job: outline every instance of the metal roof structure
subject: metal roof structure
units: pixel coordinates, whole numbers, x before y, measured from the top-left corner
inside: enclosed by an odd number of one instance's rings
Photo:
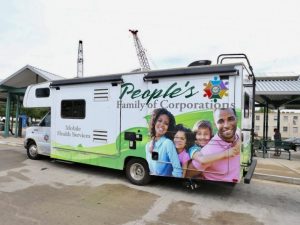
[[[26,89],[29,85],[43,82],[48,81],[64,79],[63,77],[54,74],[38,68],[34,67],[30,65],[27,65],[22,68],[5,79],[0,81],[0,101],[6,101],[7,95],[8,92],[15,93],[24,94]]]
[[[31,65],[27,65],[22,68],[10,76],[5,79],[0,81],[0,102],[6,102],[5,107],[5,114],[6,120],[5,118],[6,124],[5,122],[4,136],[9,136],[10,125],[9,123],[11,115],[11,110],[15,105],[15,111],[16,115],[15,116],[16,120],[15,127],[15,137],[19,136],[18,135],[18,121],[21,104],[24,95],[26,90],[27,86],[43,82],[55,80],[64,79],[63,77],[54,74],[32,66]],[[12,131],[11,132],[13,135]]]
[[[31,84],[33,84],[48,81],[64,79],[63,77],[54,74],[38,68],[34,67],[30,65],[27,65],[22,68],[10,76],[0,82],[0,89],[2,85],[3,86],[17,88],[24,88]]]
[[[279,75],[275,77],[273,76],[256,77],[256,88],[255,101],[264,105],[268,104],[268,107],[274,109],[279,108],[286,109],[300,109],[300,75],[291,74],[287,76]]]

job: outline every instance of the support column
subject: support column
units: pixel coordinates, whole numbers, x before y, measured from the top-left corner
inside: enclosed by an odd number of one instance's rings
[[[266,149],[267,145],[266,138],[266,107],[264,104],[264,109],[263,114],[264,112],[263,116],[264,114],[263,119],[263,158],[265,158]]]
[[[16,114],[15,119],[16,117],[15,126],[15,135],[13,136],[18,137],[19,120],[20,104],[20,97],[18,94],[17,96],[16,110]]]
[[[4,137],[8,137],[9,135],[10,118],[11,102],[11,95],[8,91],[7,95],[6,108],[5,128],[4,131]]]
[[[269,107],[267,102],[266,107],[266,140],[268,140],[268,128],[269,120],[268,122],[269,118],[268,117]]]
[[[277,114],[277,128],[280,133],[280,110],[278,107]]]
[[[264,106],[263,111],[263,139],[265,142],[266,138],[266,106]]]

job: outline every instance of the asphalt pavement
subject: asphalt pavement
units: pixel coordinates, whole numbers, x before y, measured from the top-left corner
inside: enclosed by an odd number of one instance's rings
[[[269,152],[263,156],[262,152],[257,152],[257,157],[253,157],[257,160],[257,164],[253,176],[254,179],[257,179],[273,181],[287,183],[300,185],[300,151],[295,151],[291,150],[291,160],[288,160],[289,156],[287,152],[283,151],[280,156],[274,156],[274,152]],[[15,146],[23,146],[24,138],[4,137],[0,134],[0,144]]]

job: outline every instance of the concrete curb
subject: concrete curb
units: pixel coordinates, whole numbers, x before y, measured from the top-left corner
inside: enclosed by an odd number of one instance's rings
[[[279,182],[293,184],[300,185],[300,178],[296,178],[283,176],[274,175],[258,173],[254,173],[253,176],[253,178],[262,180],[266,180]]]

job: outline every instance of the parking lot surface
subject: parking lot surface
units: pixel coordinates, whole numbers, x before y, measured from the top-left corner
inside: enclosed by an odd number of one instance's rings
[[[96,167],[61,162],[46,158],[36,161],[27,159],[25,151],[22,147],[14,146],[0,145],[0,206],[1,216],[0,225],[37,224],[93,224],[154,225],[158,224],[167,225],[172,224],[176,225],[217,224],[282,224],[284,219],[284,224],[298,224],[300,217],[298,212],[300,205],[300,186],[253,179],[250,185],[240,184],[233,186],[221,183],[204,183],[196,191],[190,191],[184,187],[181,180],[156,178],[148,186],[136,186],[129,183],[126,179],[123,171],[119,171]]]

